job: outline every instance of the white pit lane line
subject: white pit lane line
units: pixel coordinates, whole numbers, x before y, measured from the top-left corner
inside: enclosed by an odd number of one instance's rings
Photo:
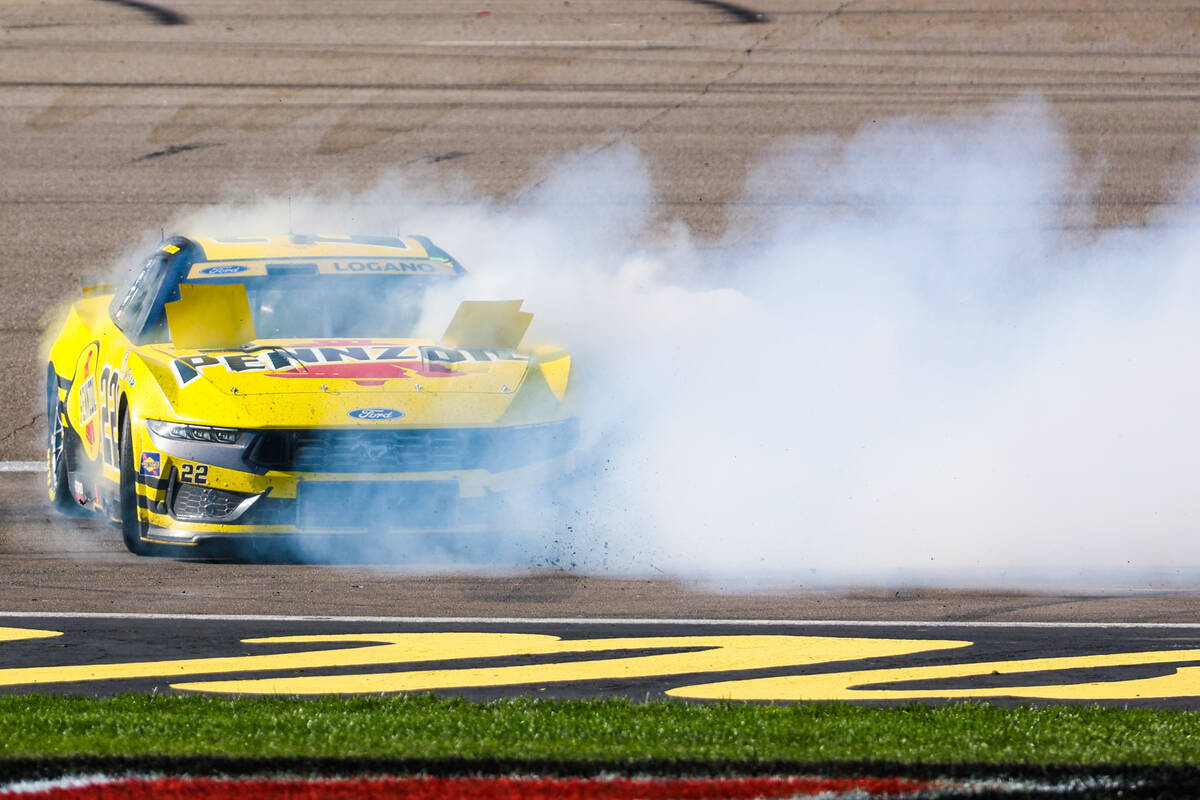
[[[2,461],[0,464],[0,473],[31,473],[43,471],[46,467],[45,462],[37,461]]]

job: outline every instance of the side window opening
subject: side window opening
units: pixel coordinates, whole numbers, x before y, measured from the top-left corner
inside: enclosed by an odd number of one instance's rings
[[[133,340],[141,340],[149,322],[153,328],[158,320],[151,320],[152,316],[162,317],[161,310],[155,315],[156,302],[170,271],[167,267],[167,257],[160,252],[153,255],[122,289],[115,296],[110,311],[114,323]]]

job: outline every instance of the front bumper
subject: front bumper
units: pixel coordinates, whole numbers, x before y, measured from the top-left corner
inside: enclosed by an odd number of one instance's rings
[[[498,511],[512,505],[511,498],[521,495],[523,503],[547,502],[538,487],[549,487],[571,472],[579,433],[577,420],[569,419],[534,425],[504,428],[393,430],[324,429],[296,432],[267,431],[235,446],[172,440],[147,429],[140,464],[151,465],[138,476],[139,516],[150,525],[148,540],[193,545],[206,539],[271,534],[392,532],[485,531],[495,520]]]

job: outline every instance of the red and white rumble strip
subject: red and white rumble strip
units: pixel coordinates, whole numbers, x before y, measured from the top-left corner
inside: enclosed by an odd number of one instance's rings
[[[839,778],[808,776],[691,778],[639,778],[619,777],[579,778],[491,777],[252,778],[93,775],[0,784],[0,800],[143,800],[150,797],[183,800],[246,798],[253,800],[357,800],[361,798],[404,798],[408,800],[654,800],[748,800],[758,798],[938,798],[971,796],[981,792],[992,794],[1020,794],[1036,791],[1040,796],[1085,794],[1107,789],[1134,788],[1127,782],[1105,778],[1051,782],[1000,780],[922,780],[894,777],[861,777]]]
[[[414,800],[507,800],[511,798],[583,800],[686,800],[773,798],[907,797],[922,796],[935,785],[927,781],[893,778],[750,777],[742,778],[612,778],[386,777],[340,779],[139,777],[109,778],[94,776],[15,784],[0,789],[0,797],[29,800],[140,800],[144,798],[212,799],[235,798],[305,800],[348,800],[352,798],[404,798]]]

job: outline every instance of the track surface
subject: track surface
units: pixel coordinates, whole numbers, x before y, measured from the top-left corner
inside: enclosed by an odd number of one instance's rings
[[[718,621],[683,623],[654,620],[407,620],[391,618],[306,619],[273,617],[0,615],[0,692],[44,691],[91,695],[168,691],[303,695],[438,691],[479,699],[528,695],[568,698],[621,694],[635,699],[854,700],[884,702],[984,697],[993,701],[1108,702],[1141,706],[1200,708],[1200,639],[1200,626],[1109,626],[835,623]]]
[[[75,612],[364,615],[369,616],[753,618],[772,619],[1085,622],[1116,621],[1182,623],[1200,622],[1200,596],[1190,592],[1099,592],[1074,594],[877,589],[866,588],[851,592],[748,592],[745,586],[703,587],[672,581],[588,576],[518,564],[498,573],[476,565],[416,564],[322,566],[279,563],[257,564],[141,558],[125,553],[117,530],[96,520],[55,518],[40,499],[41,475],[0,475],[0,611]]]
[[[747,22],[715,5],[674,0],[567,2],[273,2],[267,5],[219,0],[156,3],[0,0],[0,295],[6,303],[0,318],[0,461],[42,457],[38,338],[51,307],[73,296],[95,271],[184,209],[315,187],[367,185],[387,169],[404,168],[448,181],[467,180],[501,201],[541,177],[544,164],[560,154],[629,143],[648,154],[661,216],[711,237],[754,208],[739,201],[756,158],[800,135],[844,136],[883,117],[966,114],[1034,90],[1049,100],[1079,162],[1078,184],[1096,187],[1096,212],[1064,206],[1063,224],[1139,224],[1191,176],[1200,84],[1194,69],[1200,13],[1179,4],[946,0],[918,3],[821,1],[756,3],[766,22]],[[91,522],[51,521],[41,506],[40,482],[32,476],[0,474],[0,609],[502,616],[628,616],[877,619],[1200,620],[1200,598],[1190,594],[1070,597],[887,591],[831,596],[712,593],[666,582],[586,578],[546,571],[499,578],[423,577],[364,569],[146,561],[124,555],[113,532]],[[787,202],[840,202],[816,193]]]

